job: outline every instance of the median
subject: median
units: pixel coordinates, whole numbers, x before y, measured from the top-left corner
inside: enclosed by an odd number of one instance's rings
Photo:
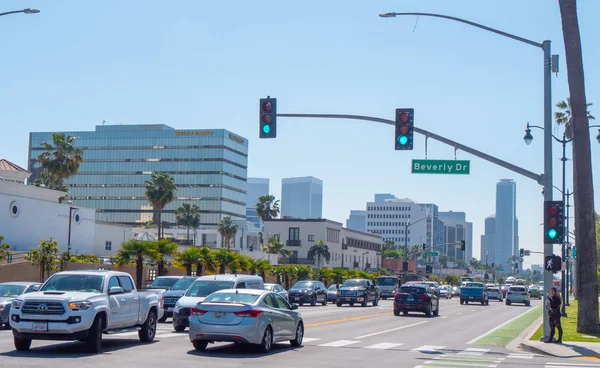
[[[582,334],[577,332],[578,304],[578,300],[569,300],[570,305],[565,307],[565,311],[568,317],[562,317],[561,322],[563,330],[563,334],[562,341],[579,342],[593,342],[600,343],[600,334]],[[540,326],[531,338],[530,340],[540,341],[543,335],[543,326]],[[554,337],[557,338],[558,331]]]

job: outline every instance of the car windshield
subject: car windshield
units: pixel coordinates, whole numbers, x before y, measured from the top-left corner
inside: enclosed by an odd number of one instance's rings
[[[192,283],[197,279],[194,278],[184,278],[179,280],[169,289],[172,290],[187,290]]]
[[[343,287],[366,287],[368,286],[367,281],[368,280],[348,280],[344,282]]]
[[[427,290],[423,287],[418,287],[406,286],[402,286],[400,291],[402,292],[400,293],[417,294],[425,294],[425,290]]]
[[[299,289],[312,288],[314,287],[314,283],[309,281],[300,281],[293,285],[291,289]]]
[[[337,285],[335,284],[333,285],[331,285],[328,289],[329,291],[333,291],[337,289]]]
[[[233,303],[239,303],[252,304],[258,299],[259,295],[248,294],[242,293],[229,292],[225,293],[213,293],[208,296],[204,301],[205,302]]]
[[[24,292],[26,287],[21,285],[1,284],[0,285],[0,297],[15,297],[20,295]]]
[[[43,286],[39,291],[72,291],[96,293],[102,293],[103,283],[104,276],[92,275],[70,274],[59,274],[51,277]]]
[[[517,292],[522,292],[526,291],[525,288],[521,287],[512,287],[508,290],[510,291]]]
[[[151,289],[155,289],[162,288],[160,289],[166,288],[170,288],[181,279],[173,278],[156,278],[148,288]]]
[[[479,283],[468,283],[464,286],[468,287],[477,288],[483,288],[484,286],[483,284]]]
[[[398,281],[396,278],[385,277],[381,277],[376,279],[376,284],[382,286],[392,286],[396,285]]]
[[[217,291],[227,289],[232,289],[234,285],[233,282],[227,281],[218,281],[204,280],[202,281],[196,281],[190,286],[185,295],[189,297],[205,297]]]

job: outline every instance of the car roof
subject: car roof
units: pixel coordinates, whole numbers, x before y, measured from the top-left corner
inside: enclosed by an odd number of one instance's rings
[[[423,283],[418,283],[420,284],[414,283],[408,283],[401,286],[402,287],[406,286],[413,287],[420,287],[425,288],[429,285],[427,285]]]
[[[261,289],[225,289],[217,291],[213,292],[218,294],[223,293],[229,293],[233,292],[241,294],[262,295],[266,293],[271,293],[270,291]]]
[[[4,283],[0,283],[0,285],[10,285],[23,286],[27,286],[31,285],[40,284],[41,286],[41,283],[37,282],[2,282]]]
[[[154,280],[159,279],[180,279],[184,277],[182,276],[159,276]]]
[[[62,271],[57,273],[53,275],[64,275],[62,274],[71,275],[98,275],[102,276],[110,274],[111,275],[128,276],[132,276],[128,273],[119,271],[107,270],[75,270],[71,271]]]
[[[247,275],[227,274],[222,275],[218,274],[220,275],[212,275],[200,276],[197,281],[206,281],[210,280],[219,281],[231,281],[242,278],[247,279],[254,279],[252,280],[260,279],[260,281],[263,281],[262,277],[258,276]]]

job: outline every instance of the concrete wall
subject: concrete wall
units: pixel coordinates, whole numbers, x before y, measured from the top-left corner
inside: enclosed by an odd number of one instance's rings
[[[96,222],[94,242],[94,254],[100,257],[110,257],[115,255],[121,248],[122,243],[133,238],[133,232],[131,227],[122,225],[102,222]],[[110,243],[108,247],[106,242]]]

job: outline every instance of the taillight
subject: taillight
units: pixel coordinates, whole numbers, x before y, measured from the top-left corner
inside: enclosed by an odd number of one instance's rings
[[[522,293],[522,295],[529,295],[526,293]]]
[[[252,309],[254,310],[250,310],[235,312],[234,313],[236,316],[243,317],[255,318],[261,315],[263,311],[262,310]]]
[[[420,295],[419,298],[420,299],[426,302],[430,301],[429,300],[429,296],[425,295]]]
[[[510,293],[512,292],[507,292],[508,295],[512,294]]]
[[[205,310],[203,310],[193,307],[190,312],[191,315],[203,315],[208,312]]]
[[[164,307],[164,295],[162,295],[161,307]]]

